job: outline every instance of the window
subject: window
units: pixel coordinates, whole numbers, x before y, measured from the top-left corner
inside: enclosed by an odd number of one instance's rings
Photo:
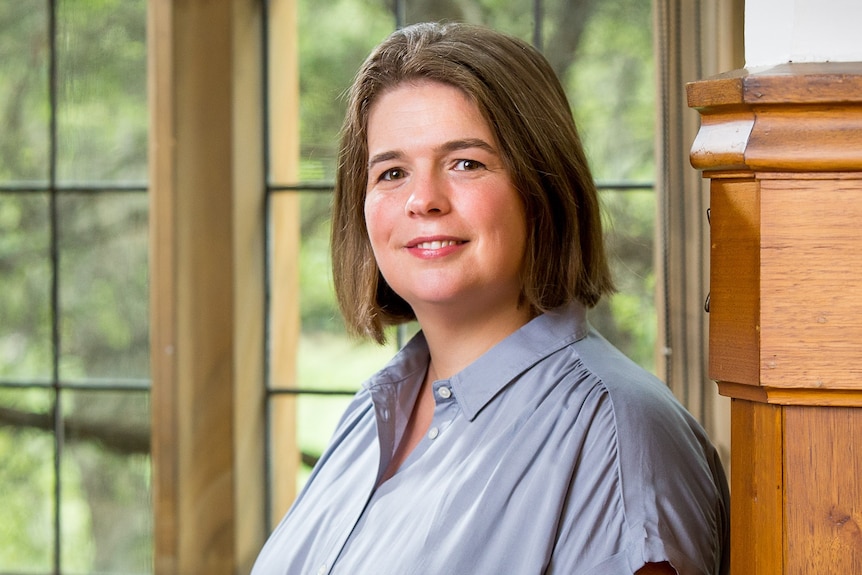
[[[0,573],[151,573],[152,528],[149,491],[149,377],[147,281],[147,148],[145,0],[57,0],[0,3],[0,238],[0,461]]]
[[[415,327],[392,331],[388,348],[351,340],[345,336],[334,299],[328,260],[329,204],[334,178],[337,136],[344,110],[343,92],[368,52],[394,28],[410,22],[445,19],[481,23],[514,34],[542,48],[566,85],[609,220],[608,239],[620,292],[593,311],[591,319],[607,337],[650,370],[654,367],[655,327],[653,252],[654,212],[654,94],[650,3],[631,0],[564,2],[467,0],[456,2],[298,1],[296,63],[285,62],[284,31],[269,19],[268,193],[270,369],[267,376],[270,522],[279,520],[326,444],[343,409],[364,378],[383,366]],[[290,99],[275,91],[285,84],[281,77],[292,64],[299,68],[298,103],[290,111],[283,108]]]

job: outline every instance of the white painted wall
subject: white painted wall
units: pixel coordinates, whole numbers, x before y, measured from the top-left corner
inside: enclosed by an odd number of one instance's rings
[[[862,0],[745,0],[745,56],[747,68],[770,66],[792,62],[862,61]]]

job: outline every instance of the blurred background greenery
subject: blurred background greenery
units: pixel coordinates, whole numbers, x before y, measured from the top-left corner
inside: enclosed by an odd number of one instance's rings
[[[146,0],[4,0],[0,2],[0,456],[0,573],[152,573],[152,522],[150,509],[147,206]],[[301,197],[301,334],[297,386],[307,390],[352,390],[393,355],[398,338],[385,348],[345,338],[334,302],[328,259],[329,193],[301,188],[325,188],[333,182],[337,133],[343,113],[343,93],[366,53],[401,22],[446,19],[486,24],[540,44],[564,81],[606,208],[607,236],[620,292],[591,312],[591,321],[630,356],[652,370],[655,341],[653,242],[655,213],[653,144],[655,108],[650,3],[639,0],[543,0],[538,23],[533,0],[303,0],[299,1],[301,168],[299,182],[270,182],[271,186],[295,185]],[[298,434],[307,463],[321,452],[349,396],[308,394],[298,397]]]

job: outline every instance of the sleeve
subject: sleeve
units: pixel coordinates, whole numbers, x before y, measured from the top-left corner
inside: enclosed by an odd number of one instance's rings
[[[727,524],[726,501],[726,481],[714,450],[700,427],[659,381],[628,382],[622,389],[605,385],[585,408],[590,410],[579,461],[575,465],[569,494],[558,531],[558,538],[548,573],[616,574],[634,573],[646,563],[668,561],[680,575],[715,575],[723,573]]]
[[[728,502],[726,478],[714,448],[702,428],[674,397],[666,386],[650,376],[637,382],[632,381],[622,389],[613,405],[617,420],[622,494],[632,536],[629,542],[629,564],[634,565],[650,562],[670,561],[680,575],[720,575],[726,567],[724,560],[729,527],[727,507]]]

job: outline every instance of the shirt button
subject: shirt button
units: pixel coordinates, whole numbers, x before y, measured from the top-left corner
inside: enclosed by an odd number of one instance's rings
[[[327,572],[327,567],[324,563],[324,565],[321,565],[317,572],[318,575],[325,575]]]
[[[432,440],[436,439],[438,437],[439,433],[439,429],[436,427],[432,427],[429,431],[428,433],[428,437]]]
[[[438,390],[438,393],[440,397],[444,399],[448,399],[451,397],[452,393],[450,388],[445,386],[441,386]]]

